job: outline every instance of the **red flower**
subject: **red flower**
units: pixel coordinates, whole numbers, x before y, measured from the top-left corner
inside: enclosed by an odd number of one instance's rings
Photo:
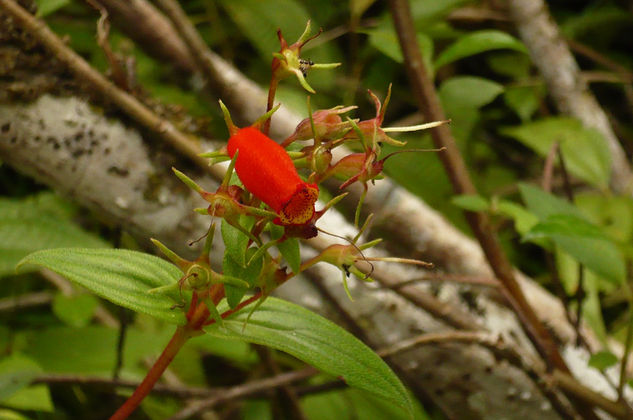
[[[314,214],[314,204],[318,197],[319,191],[317,185],[307,183],[300,178],[290,157],[282,147],[255,128],[247,127],[238,130],[228,141],[227,150],[231,159],[239,151],[235,167],[238,176],[247,190],[274,210],[279,216],[280,224],[289,225],[301,225],[311,220]]]

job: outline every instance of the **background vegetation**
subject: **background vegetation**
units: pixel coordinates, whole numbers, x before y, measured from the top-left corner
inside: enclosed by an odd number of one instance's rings
[[[411,5],[418,39],[452,131],[480,195],[457,197],[437,155],[428,153],[402,154],[387,161],[385,171],[389,177],[437,210],[464,233],[470,234],[462,209],[487,212],[512,264],[558,296],[567,309],[571,324],[585,323],[600,347],[592,346],[590,364],[603,370],[614,366],[631,347],[630,264],[632,255],[633,209],[630,179],[624,189],[613,187],[612,159],[604,134],[561,112],[516,29],[504,1],[412,0]],[[104,418],[122,401],[107,383],[110,377],[139,381],[172,332],[156,319],[133,314],[72,286],[48,271],[15,275],[14,264],[33,250],[63,246],[143,248],[130,234],[15,170],[9,155],[0,167],[0,375],[0,417],[49,419]],[[383,99],[391,82],[394,90],[384,126],[408,125],[423,122],[404,69],[402,54],[387,4],[373,1],[227,0],[194,0],[181,4],[209,47],[263,87],[269,83],[271,52],[279,50],[276,29],[281,28],[287,40],[297,39],[308,20],[325,32],[303,50],[303,56],[315,62],[342,62],[336,71],[312,71],[307,79],[319,94],[312,98],[313,110],[358,103],[357,117],[371,118],[375,110],[365,90],[370,89]],[[580,2],[549,1],[549,10],[580,66],[580,75],[606,113],[628,161],[633,151],[633,7],[630,1],[595,0]],[[110,48],[130,66],[132,91],[182,129],[203,137],[226,139],[226,130],[215,97],[198,87],[188,74],[151,56],[114,24],[109,35]],[[217,409],[218,418],[403,418],[396,408],[353,389],[319,392],[319,383],[331,384],[331,378],[319,375],[295,389],[301,404],[292,405],[292,395],[268,393],[252,399],[230,401]],[[247,345],[204,336],[189,342],[171,366],[167,382],[176,387],[230,387],[266,373],[265,352]],[[33,62],[12,66],[6,42],[10,28],[0,26],[0,102],[9,103],[31,100],[45,92],[64,96],[87,91],[60,67],[38,68],[37,56],[46,54],[36,48],[30,51]],[[68,45],[102,72],[111,74],[113,65],[95,39],[98,12],[89,3],[76,0],[37,0],[37,15],[67,40]],[[148,397],[136,418],[163,419],[179,411],[185,398],[173,393]],[[295,81],[280,85],[278,101],[304,116],[306,94]],[[84,386],[76,382],[55,384],[51,374],[105,379],[106,384]],[[427,398],[422,398],[417,418],[443,418],[443,409]],[[432,148],[430,136],[414,133],[397,136],[414,148]],[[300,363],[282,354],[273,355],[284,369],[298,368]],[[37,72],[68,82],[34,84],[32,77]],[[121,115],[98,99],[98,106],[111,116]],[[613,381],[615,390],[629,377],[625,373]],[[31,91],[18,83],[28,74]],[[578,342],[587,339],[579,328]]]

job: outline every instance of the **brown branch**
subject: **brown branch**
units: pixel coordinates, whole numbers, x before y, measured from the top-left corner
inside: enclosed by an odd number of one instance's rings
[[[11,297],[0,299],[0,312],[12,312],[23,309],[27,309],[36,306],[47,305],[51,303],[53,299],[53,293],[46,291],[40,292],[29,293]]]
[[[85,60],[71,49],[42,21],[31,15],[13,0],[0,0],[0,6],[21,26],[31,34],[59,60],[79,79],[87,83],[105,100],[113,103],[138,123],[165,141],[205,170],[215,174],[216,169],[210,168],[206,159],[199,156],[202,151],[192,139],[177,129],[169,122],[161,118],[130,94],[118,88],[100,73],[89,65]]]
[[[233,387],[206,400],[194,403],[180,411],[170,418],[170,420],[182,420],[190,418],[201,412],[209,409],[220,403],[235,399],[253,395],[277,387],[308,378],[318,372],[315,368],[307,368],[301,370],[284,373],[273,377],[250,382],[239,386]]]
[[[503,253],[490,225],[488,218],[484,213],[466,212],[467,221],[482,247],[490,265],[496,276],[502,284],[507,296],[525,328],[540,353],[549,364],[564,371],[568,369],[549,333],[538,319],[526,300],[514,276],[513,269]],[[415,30],[407,1],[401,0],[389,0],[396,28],[405,59],[405,64],[413,92],[423,113],[428,121],[446,120],[436,92],[428,76],[415,35]],[[461,155],[456,146],[448,125],[443,125],[432,130],[431,134],[436,147],[446,147],[446,151],[439,155],[456,193],[461,194],[477,194],[476,190],[471,180]]]
[[[597,129],[604,137],[611,154],[612,162],[611,186],[615,192],[631,194],[631,170],[625,153],[610,125],[607,116],[580,76],[580,70],[564,39],[560,35],[558,28],[550,14],[544,0],[509,0],[507,4],[510,15],[517,28],[522,40],[530,52],[531,58],[539,70],[558,109],[562,113],[578,118],[585,126]]]
[[[490,266],[503,286],[503,290],[511,305],[517,314],[525,330],[541,355],[550,367],[568,373],[569,369],[561,355],[550,333],[540,321],[526,299],[514,276],[512,267],[504,254],[492,229],[487,215],[483,213],[465,212],[466,218],[472,230],[482,247]],[[418,102],[419,107],[428,121],[436,121],[445,119],[436,91],[428,76],[420,51],[408,2],[404,0],[390,0],[390,6],[396,29],[405,60],[405,64],[413,92]],[[469,176],[465,165],[448,126],[444,125],[432,130],[431,134],[436,147],[446,147],[447,151],[439,155],[457,194],[476,194],[477,192]],[[584,408],[586,418],[596,418],[592,410],[582,401],[576,401],[580,409]]]

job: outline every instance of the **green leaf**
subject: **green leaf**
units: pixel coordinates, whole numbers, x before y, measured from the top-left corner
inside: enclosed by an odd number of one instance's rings
[[[299,241],[295,238],[290,238],[278,244],[277,247],[284,258],[294,273],[298,273],[300,266],[301,262]]]
[[[532,227],[538,223],[539,218],[523,207],[513,202],[505,200],[500,200],[496,205],[496,211],[500,214],[511,218],[514,222],[516,230],[519,234],[523,235],[529,231]]]
[[[625,278],[626,270],[623,257],[616,245],[612,242],[600,228],[590,223],[583,218],[568,214],[553,214],[535,226],[524,236],[524,240],[531,240],[537,238],[550,238],[565,251],[589,269],[601,277],[616,284],[622,284]]]
[[[319,393],[311,394],[306,396],[301,399],[301,405],[309,419],[378,419],[401,420],[430,420],[430,418],[424,411],[422,407],[414,402],[414,410],[413,417],[408,413],[404,411],[397,406],[381,399],[371,394],[352,388],[347,388],[337,392]],[[331,380],[331,378],[322,378],[324,379]]]
[[[452,109],[469,108],[480,108],[490,103],[500,94],[504,91],[503,86],[490,80],[478,77],[470,76],[457,76],[449,79],[442,83],[439,90],[440,97],[443,104],[448,104]]]
[[[543,221],[534,226],[524,238],[529,239],[536,237],[550,237],[554,235],[571,236],[581,237],[594,239],[609,240],[605,233],[598,227],[590,223],[585,219],[573,215],[565,214],[555,214],[549,216]]]
[[[30,253],[41,249],[61,247],[79,246],[90,248],[108,247],[110,245],[98,237],[84,231],[71,221],[73,211],[72,207],[55,195],[45,192],[19,200],[13,199],[0,199],[0,276],[14,274],[16,264],[24,257]]]
[[[397,404],[412,414],[412,404],[406,390],[398,378],[380,358],[368,347],[343,329],[318,315],[294,304],[270,296],[252,315],[247,324],[244,323],[251,309],[247,307],[225,319],[223,329],[215,325],[204,328],[208,333],[216,337],[239,340],[268,346],[288,353],[330,374],[341,378],[350,386],[359,388]]]
[[[0,361],[0,405],[16,409],[45,411],[52,412],[53,406],[49,390],[46,385],[27,386],[32,379],[43,371],[32,359],[20,354],[13,354]]]
[[[31,264],[45,267],[67,278],[75,283],[116,304],[138,312],[144,313],[172,323],[183,324],[187,321],[182,311],[172,308],[175,302],[165,295],[148,293],[150,289],[175,284],[183,275],[177,267],[157,257],[139,252],[119,249],[100,249],[60,248],[35,252],[26,257],[20,262],[20,266]]]
[[[577,207],[567,201],[548,193],[537,187],[524,183],[519,183],[518,187],[523,201],[524,201],[529,211],[536,215],[541,221],[552,215],[559,214],[568,214],[583,218],[583,215]]]
[[[543,95],[542,90],[542,86],[515,86],[507,88],[504,93],[504,101],[519,117],[523,123],[529,121],[534,113],[538,108],[540,101],[540,99]]]
[[[452,10],[465,3],[471,2],[473,0],[445,0],[441,1],[433,0],[417,0],[411,2],[411,12],[416,28],[418,31],[427,29],[429,25],[443,20]]]
[[[565,160],[566,166],[570,173],[600,188],[607,188],[611,169],[611,157],[604,138],[597,130],[584,127],[577,119],[562,117],[553,117],[525,124],[515,127],[507,127],[500,130],[502,134],[512,137],[531,148],[542,156],[547,156],[555,142],[559,143]]]
[[[221,230],[223,241],[225,245],[225,257],[227,256],[243,267],[245,264],[245,254],[249,239],[248,236],[238,229],[230,224],[223,218],[221,225]]]
[[[257,285],[257,280],[262,269],[263,260],[262,256],[253,261],[249,259],[256,253],[256,249],[252,247],[247,250],[246,256],[250,263],[245,266],[238,263],[229,255],[225,253],[225,257],[223,261],[223,273],[226,275],[238,278],[247,282],[253,287]],[[239,304],[247,289],[242,287],[225,284],[225,292],[228,304],[232,308]]]
[[[390,25],[387,27],[365,30],[359,30],[359,32],[369,35],[369,43],[377,50],[398,63],[403,63],[404,61],[399,42],[393,26]],[[432,39],[428,36],[422,33],[417,33],[416,38],[420,48],[423,60],[429,72],[432,73],[433,69],[432,59],[434,47]]]
[[[35,14],[39,17],[44,17],[48,15],[69,4],[71,0],[36,0],[37,6],[37,14]]]
[[[18,412],[12,410],[4,409],[0,409],[0,418],[4,420],[29,420],[29,418],[24,416]]]
[[[52,309],[56,316],[70,326],[81,327],[86,326],[91,320],[99,301],[92,295],[86,294],[80,294],[72,296],[66,296],[61,293],[59,293],[53,298]]]
[[[102,377],[110,377],[116,364],[116,348],[119,334],[117,330],[97,325],[90,325],[82,328],[59,326],[23,332],[19,337],[24,347],[23,352],[37,362],[47,373],[95,375]],[[140,329],[136,323],[129,326],[126,332],[122,371],[123,377],[137,377],[141,378],[148,372],[142,361],[149,356],[153,358],[158,356],[173,334],[175,327],[160,323],[154,328],[150,328],[146,331]]]
[[[273,52],[279,51],[280,46],[276,33],[277,29],[281,28],[285,38],[290,45],[303,33],[306,23],[311,17],[301,3],[293,0],[269,0],[265,2],[258,0],[245,0],[235,1],[223,0],[219,2],[239,28],[242,35],[246,36],[258,50],[261,56],[269,60]],[[318,28],[313,20],[313,27]]]
[[[451,198],[451,202],[457,206],[463,209],[476,212],[481,211],[485,211],[489,209],[490,205],[486,199],[479,195],[460,195]]]
[[[469,33],[461,37],[454,43],[444,50],[438,57],[435,63],[435,68],[437,69],[456,60],[487,51],[501,49],[509,49],[525,53],[527,53],[525,46],[515,38],[505,32],[494,30],[483,30]]]
[[[612,353],[608,351],[600,351],[591,355],[589,360],[588,365],[597,369],[602,370],[608,368],[617,364],[619,359]]]

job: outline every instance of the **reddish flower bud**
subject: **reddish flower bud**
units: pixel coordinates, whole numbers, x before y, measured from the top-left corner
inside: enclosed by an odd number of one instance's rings
[[[314,204],[318,197],[319,191],[317,185],[307,183],[300,178],[290,157],[282,147],[255,128],[247,127],[238,130],[228,141],[227,150],[232,159],[237,151],[239,151],[235,167],[238,176],[248,191],[272,208],[279,216],[280,224],[291,225],[303,224],[312,219],[314,212]]]

